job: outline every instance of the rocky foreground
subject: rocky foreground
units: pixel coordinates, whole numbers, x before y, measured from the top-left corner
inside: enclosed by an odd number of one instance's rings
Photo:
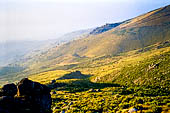
[[[37,82],[34,82],[26,78],[23,78],[17,85],[13,84],[8,84],[3,86],[0,92],[0,113],[51,113],[51,106],[52,102],[50,93],[50,89],[48,87]]]

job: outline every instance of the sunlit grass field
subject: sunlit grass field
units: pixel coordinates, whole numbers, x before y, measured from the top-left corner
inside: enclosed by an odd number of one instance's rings
[[[138,109],[137,113],[138,112],[151,113],[166,113],[170,112],[170,67],[170,47],[160,43],[145,48],[132,51],[114,56],[103,56],[90,59],[84,61],[82,60],[74,66],[68,69],[62,70],[63,69],[58,70],[48,71],[37,74],[30,75],[29,78],[33,80],[50,86],[52,90],[51,92],[53,100],[53,104],[52,109],[54,113],[58,113],[62,111],[69,113],[77,112],[78,113],[85,113],[83,112],[92,113],[101,113],[99,112],[108,113],[115,113],[119,112],[126,113],[132,108]],[[90,75],[90,77],[85,79],[74,79],[56,80],[67,74],[78,70],[84,75]]]

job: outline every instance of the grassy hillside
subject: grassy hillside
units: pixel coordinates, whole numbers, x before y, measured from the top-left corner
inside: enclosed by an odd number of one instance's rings
[[[71,112],[87,112],[91,113],[98,112],[121,112],[126,113],[132,108],[138,109],[138,112],[151,113],[166,113],[170,111],[170,105],[169,107],[170,99],[170,86],[169,82],[170,78],[170,71],[168,67],[170,66],[170,40],[165,42],[159,43],[143,48],[131,51],[114,56],[106,56],[89,59],[71,67],[64,70],[64,66],[58,70],[49,71],[36,74],[30,76],[30,79],[49,85],[52,89],[53,106],[52,107],[53,112],[56,113],[63,111]],[[84,75],[92,75],[82,79],[75,79],[75,77],[79,78],[78,74],[69,74],[76,71],[77,69]],[[67,76],[71,79],[61,79]]]
[[[78,70],[82,72],[83,74],[88,75],[93,75],[90,79],[94,82],[103,82],[114,83],[124,85],[146,85],[151,86],[149,85],[160,86],[165,86],[165,87],[169,86],[170,71],[168,67],[169,67],[170,63],[170,56],[169,58],[170,52],[170,42],[166,40],[166,42],[159,43],[140,49],[124,53],[114,56],[106,56],[93,58],[85,60],[83,60],[75,65],[69,65],[57,66],[54,68],[48,71],[43,72],[37,75],[40,77],[42,76],[42,77],[47,75],[50,80],[55,79],[57,79],[57,76],[53,76],[53,73],[57,73],[57,69],[59,72],[60,70],[64,71],[63,75],[70,72]],[[34,78],[36,81],[37,74],[35,74],[30,77],[36,77]]]
[[[48,50],[48,51],[44,52],[32,57],[21,64],[23,64],[31,68],[41,70],[39,69],[45,68],[52,67],[59,64],[61,65],[71,63],[76,63],[80,61],[78,60],[85,60],[89,58],[102,56],[106,55],[116,55],[123,52],[127,52],[133,50],[141,48],[144,48],[150,45],[155,44],[159,42],[163,42],[170,39],[170,6],[165,6],[167,7],[160,8],[137,17],[132,19],[130,19],[121,23],[117,26],[112,28],[107,31],[98,33],[95,36],[95,34],[79,39],[70,41],[70,42],[57,46]],[[107,28],[107,24],[106,26],[99,27],[102,31]],[[27,59],[28,57],[24,58]]]
[[[84,56],[88,57],[104,55],[110,55],[119,53],[144,47],[154,44],[161,41],[166,41],[164,40],[170,39],[170,16],[170,6],[166,6],[168,7],[161,8],[150,12],[135,18],[129,20],[112,29],[107,32],[101,33],[97,35],[93,35],[88,37],[88,38],[75,41],[64,45],[58,48],[57,51],[58,54],[62,54],[60,56],[71,55],[75,53],[80,54],[78,55],[82,57]]]

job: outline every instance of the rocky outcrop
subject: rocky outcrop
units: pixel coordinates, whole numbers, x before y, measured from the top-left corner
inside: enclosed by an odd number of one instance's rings
[[[108,24],[107,22],[107,24],[100,27],[95,28],[94,30],[89,33],[92,35],[96,35],[110,30],[118,26],[124,22],[118,22],[120,23],[116,23]]]
[[[17,85],[13,84],[8,84],[3,86],[0,92],[1,97],[0,98],[0,113],[51,113],[51,106],[52,102],[50,93],[50,89],[48,87],[37,82],[34,82],[26,78],[24,79],[22,79]]]

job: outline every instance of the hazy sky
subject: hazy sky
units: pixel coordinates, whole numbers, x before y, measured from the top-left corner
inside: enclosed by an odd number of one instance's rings
[[[106,23],[112,23],[122,21],[139,15],[147,12],[154,9],[170,4],[170,0],[0,0],[0,41],[11,40],[42,40],[55,38],[65,33],[81,29],[91,28],[102,25]]]

